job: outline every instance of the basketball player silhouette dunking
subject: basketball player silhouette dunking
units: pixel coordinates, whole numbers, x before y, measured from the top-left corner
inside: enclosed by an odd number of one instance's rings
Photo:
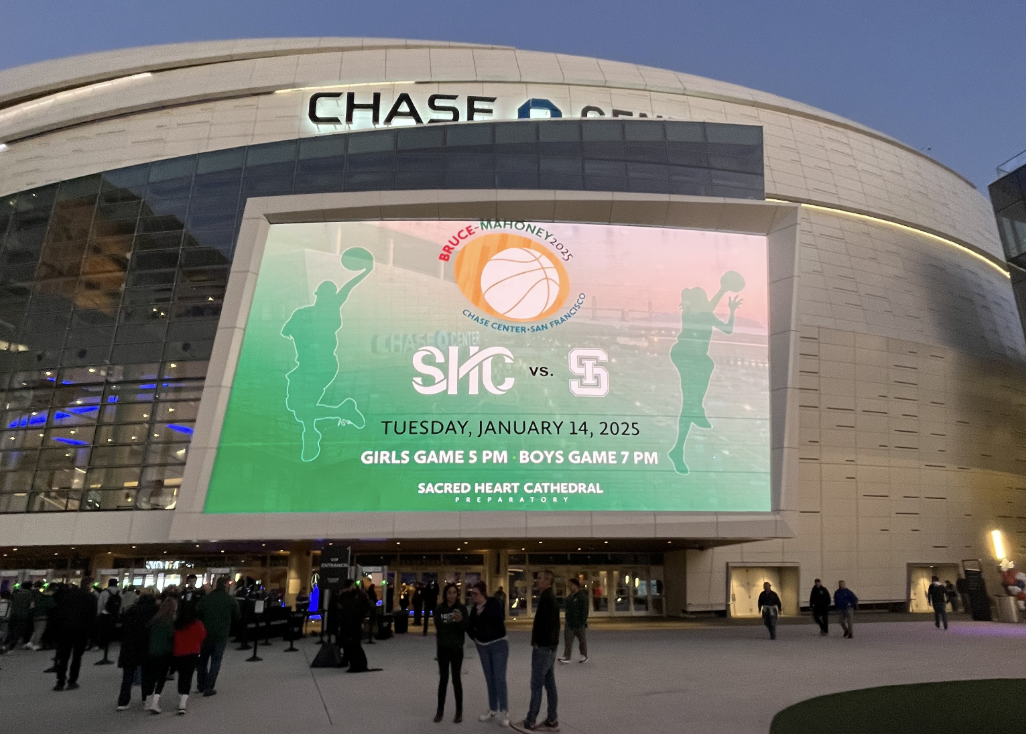
[[[713,314],[724,293],[741,291],[745,286],[744,278],[736,271],[729,271],[721,277],[721,289],[709,300],[704,290],[698,287],[681,290],[681,308],[682,312],[681,331],[675,344],[670,351],[670,359],[679,373],[682,398],[682,404],[678,422],[677,441],[668,454],[678,474],[688,474],[689,470],[684,458],[685,443],[692,424],[703,429],[712,427],[705,413],[704,399],[709,386],[715,365],[708,352],[714,326],[725,334],[732,334],[736,310],[741,304],[741,298],[733,297],[728,300],[730,315],[725,323]]]
[[[372,271],[374,265],[372,253],[362,248],[354,247],[346,250],[341,257],[341,263],[346,269],[361,272],[338,289],[332,281],[324,281],[316,288],[314,304],[296,310],[281,330],[282,335],[292,340],[296,351],[296,367],[285,376],[288,383],[286,406],[303,427],[301,459],[305,462],[314,461],[319,455],[322,436],[316,425],[318,421],[333,421],[337,426],[350,425],[361,430],[365,426],[365,420],[352,397],[337,405],[323,405],[321,401],[327,388],[333,383],[339,373],[339,363],[335,353],[338,346],[337,333],[342,325],[341,308],[354,288]]]

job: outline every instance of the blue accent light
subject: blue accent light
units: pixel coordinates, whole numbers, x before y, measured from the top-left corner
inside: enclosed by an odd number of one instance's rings
[[[194,429],[193,427],[175,424],[168,424],[167,428],[177,432],[189,435],[194,435]]]
[[[52,440],[64,444],[74,446],[87,446],[90,444],[86,441],[80,440],[61,437],[52,437]]]

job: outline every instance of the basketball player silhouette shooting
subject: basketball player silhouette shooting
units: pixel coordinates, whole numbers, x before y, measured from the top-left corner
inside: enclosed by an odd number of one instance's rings
[[[736,311],[743,301],[738,297],[728,298],[729,316],[726,322],[721,321],[714,312],[725,293],[742,291],[746,283],[741,274],[730,270],[721,277],[721,288],[712,298],[708,298],[705,291],[699,287],[683,289],[681,293],[681,329],[676,342],[670,351],[670,359],[679,374],[682,399],[676,444],[669,450],[669,457],[677,473],[688,474],[689,470],[685,460],[685,444],[692,425],[706,429],[713,428],[705,412],[704,401],[715,366],[713,359],[708,355],[713,327],[728,335],[733,331]]]
[[[346,250],[341,257],[343,268],[359,272],[339,289],[333,281],[324,281],[316,288],[314,304],[295,310],[281,331],[282,336],[292,339],[296,352],[296,367],[285,376],[288,384],[286,406],[303,428],[301,457],[304,462],[314,461],[320,454],[322,435],[317,426],[318,421],[331,421],[338,426],[349,425],[361,430],[364,426],[365,420],[353,398],[347,398],[337,405],[322,404],[324,394],[338,376],[339,365],[336,353],[338,346],[337,333],[342,327],[341,309],[354,288],[370,274],[374,267],[373,256],[366,249],[355,247]]]

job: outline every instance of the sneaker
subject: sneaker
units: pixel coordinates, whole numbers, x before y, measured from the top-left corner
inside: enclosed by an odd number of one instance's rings
[[[202,693],[203,697],[209,697],[217,695],[217,693],[216,689],[210,688],[208,689],[207,689]]]
[[[152,714],[156,715],[162,713],[162,711],[159,706],[160,694],[153,694],[151,702],[147,708]]]
[[[65,684],[61,683],[59,683],[54,686],[53,691],[64,691],[65,689]]]
[[[546,720],[538,724],[536,728],[541,731],[557,732],[561,730],[560,729],[558,720],[554,722],[550,722]]]
[[[588,662],[588,660],[589,658],[585,656],[578,662],[582,664]]]
[[[519,724],[513,725],[513,728],[519,731],[530,732],[539,730],[537,725],[529,723],[526,719]]]
[[[558,662],[566,664],[571,662],[571,659],[567,657],[560,657],[562,658],[558,658]]]
[[[498,716],[498,711],[489,711],[477,717],[480,722],[487,722],[492,720]]]
[[[179,702],[177,712],[178,715],[183,715],[186,713],[187,709],[188,694],[181,694]]]
[[[66,687],[68,691],[69,690],[75,690],[79,688],[80,687],[78,683],[76,682],[71,682],[73,683],[68,683]]]
[[[510,721],[508,712],[503,710],[498,713],[498,722],[500,727],[507,728],[510,726]]]
[[[119,705],[116,707],[116,711],[124,711],[129,709],[131,705]]]

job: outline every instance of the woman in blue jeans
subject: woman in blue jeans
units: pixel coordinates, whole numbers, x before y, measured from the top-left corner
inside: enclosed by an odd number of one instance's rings
[[[497,720],[502,727],[509,727],[506,673],[509,651],[504,620],[504,609],[498,598],[487,598],[486,585],[482,580],[470,587],[471,605],[467,633],[475,642],[482,665],[486,681],[489,703],[489,711],[478,718],[482,722]]]

